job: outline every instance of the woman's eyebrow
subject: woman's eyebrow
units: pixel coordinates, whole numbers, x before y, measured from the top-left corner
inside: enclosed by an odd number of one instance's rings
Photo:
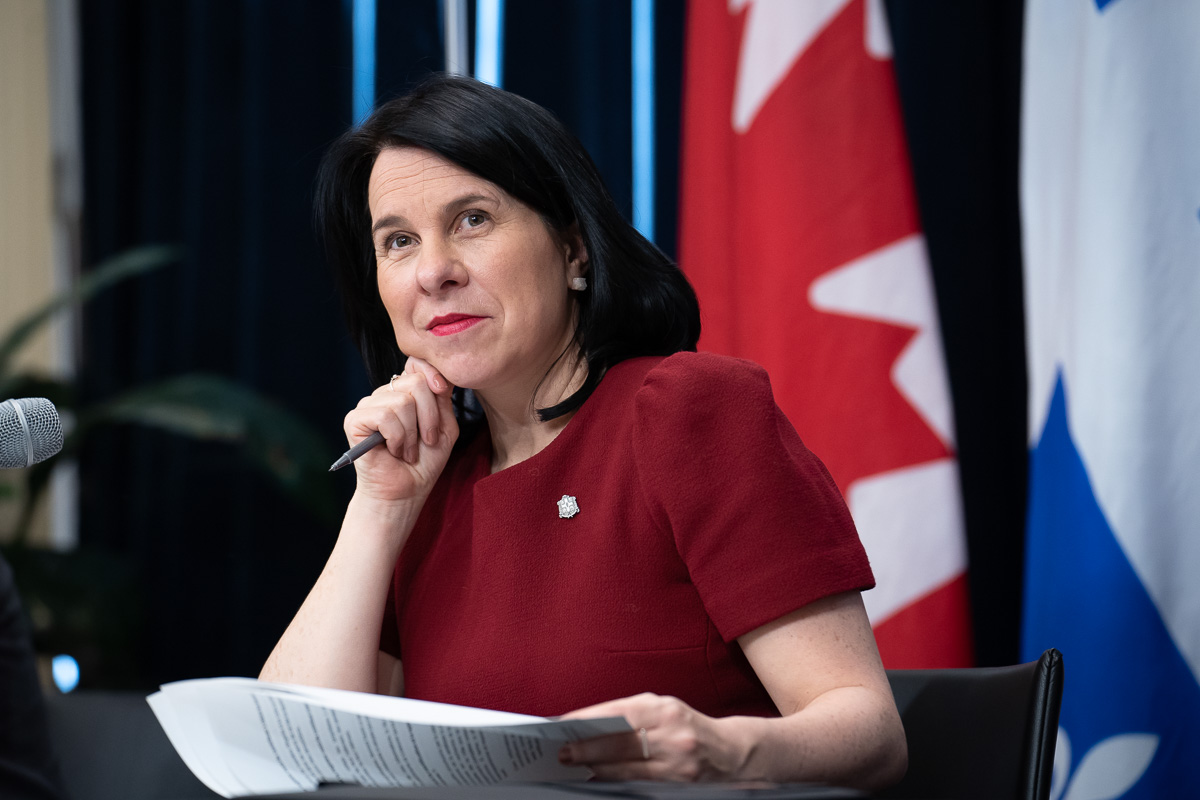
[[[480,202],[496,202],[496,198],[488,194],[476,193],[470,193],[455,198],[443,204],[440,211],[444,214],[452,209]],[[404,217],[395,214],[384,216],[373,223],[371,230],[372,239],[382,228],[402,226],[408,222]]]
[[[479,193],[471,193],[456,198],[444,204],[442,208],[443,212],[459,207],[483,201],[490,202],[495,202],[495,198],[490,195]]]
[[[371,229],[372,239],[380,229],[388,227],[399,226],[403,222],[402,218],[396,215],[388,215],[377,220],[373,225]]]

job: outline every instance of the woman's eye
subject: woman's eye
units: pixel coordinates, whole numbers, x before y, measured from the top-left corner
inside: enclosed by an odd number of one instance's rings
[[[399,234],[391,237],[387,242],[388,249],[395,249],[408,246],[412,241],[411,237],[403,234]]]
[[[465,227],[470,228],[478,227],[486,221],[486,217],[484,214],[477,212],[469,212],[463,216],[463,223]]]

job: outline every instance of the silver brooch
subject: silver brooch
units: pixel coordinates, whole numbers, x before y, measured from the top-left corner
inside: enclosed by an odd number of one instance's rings
[[[579,513],[580,509],[575,496],[565,495],[557,502],[558,512],[560,518],[567,519],[572,517]]]

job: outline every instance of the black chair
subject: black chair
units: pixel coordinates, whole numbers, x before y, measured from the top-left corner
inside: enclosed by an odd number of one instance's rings
[[[1048,800],[1063,685],[1062,653],[1050,648],[1035,662],[1010,667],[918,670],[889,670],[887,674],[906,731],[910,765],[903,781],[880,797],[938,800]]]
[[[78,691],[71,694],[50,696],[47,701],[51,740],[57,753],[64,786],[69,800],[187,800],[219,797],[195,778],[174,750],[141,692],[113,691]]]

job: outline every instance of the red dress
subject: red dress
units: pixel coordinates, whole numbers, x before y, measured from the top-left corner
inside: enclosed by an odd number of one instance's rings
[[[666,358],[637,358],[615,365],[557,438],[535,457],[490,475],[491,446],[486,429],[450,461],[398,560],[380,648],[402,658],[406,697],[547,716],[645,691],[676,696],[707,715],[778,715],[735,639],[825,595],[873,587],[872,572],[844,502],[826,469],[804,445],[773,399],[766,372],[750,362],[709,354],[679,353]],[[560,517],[559,500],[573,497],[579,512]]]

